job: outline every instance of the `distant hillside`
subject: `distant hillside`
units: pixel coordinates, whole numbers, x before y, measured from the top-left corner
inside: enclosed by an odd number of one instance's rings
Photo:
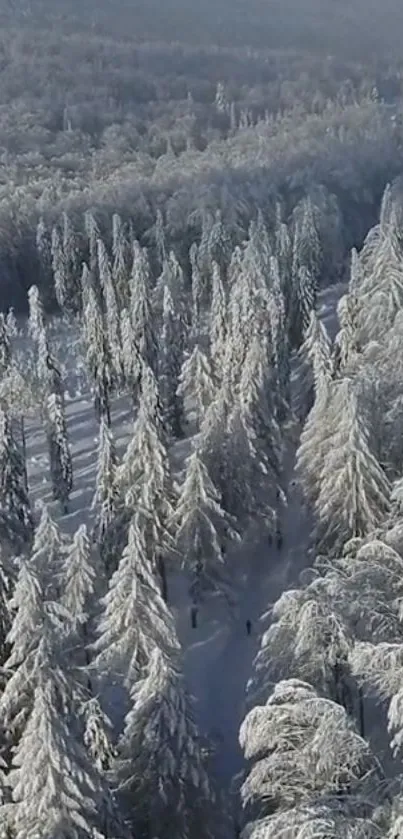
[[[177,41],[196,44],[245,45],[256,47],[290,47],[352,55],[373,57],[375,51],[379,57],[390,58],[391,53],[400,56],[403,27],[403,4],[398,0],[317,0],[191,0],[87,0],[84,4],[76,0],[0,0],[0,22],[3,26],[12,22],[22,26],[50,26],[67,30],[91,29],[105,34],[138,40]]]

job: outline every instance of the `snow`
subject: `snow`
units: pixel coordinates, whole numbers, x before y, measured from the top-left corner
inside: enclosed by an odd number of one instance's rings
[[[196,716],[201,735],[212,739],[216,745],[214,765],[219,787],[228,794],[233,777],[243,768],[243,757],[238,742],[239,727],[246,711],[246,685],[252,674],[253,661],[258,650],[262,630],[261,617],[284,590],[295,580],[307,561],[307,545],[310,527],[301,508],[300,500],[292,482],[296,442],[290,445],[286,470],[289,488],[289,502],[282,524],[284,539],[281,551],[258,536],[236,547],[229,555],[238,604],[232,611],[221,601],[213,599],[199,609],[197,629],[191,629],[186,580],[182,572],[171,571],[169,581],[170,604],[174,610],[178,633],[184,652],[185,675],[189,689],[196,702]],[[95,474],[98,438],[98,426],[90,394],[85,390],[83,377],[71,332],[58,321],[55,326],[67,376],[66,416],[73,459],[74,483],[69,514],[60,519],[61,528],[71,535],[82,522],[91,527],[92,514],[90,508],[95,486]],[[54,516],[59,517],[59,511],[52,501],[45,436],[38,421],[27,422],[28,476],[32,499],[44,499],[49,504]],[[114,401],[112,408],[112,428],[119,454],[123,451],[131,434],[132,411],[128,400],[122,397]],[[331,336],[335,331],[335,308],[344,287],[335,285],[321,294],[319,313]],[[175,465],[183,464],[183,455],[189,451],[188,443],[181,442],[173,453]],[[246,620],[252,623],[251,635],[246,632]]]

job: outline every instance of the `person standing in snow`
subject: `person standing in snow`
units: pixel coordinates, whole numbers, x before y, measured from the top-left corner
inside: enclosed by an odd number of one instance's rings
[[[197,627],[198,609],[196,605],[192,605],[190,614],[191,618],[191,627],[194,629],[198,628]]]
[[[247,635],[250,636],[251,634],[252,624],[250,619],[247,619],[246,623],[246,627]]]

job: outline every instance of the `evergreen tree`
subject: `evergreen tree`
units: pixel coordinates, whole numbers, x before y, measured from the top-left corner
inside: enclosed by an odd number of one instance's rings
[[[333,439],[333,444],[324,464],[316,507],[317,520],[316,539],[321,550],[337,552],[350,537],[366,535],[378,526],[389,509],[390,486],[384,471],[371,452],[368,431],[359,412],[357,396],[347,384],[348,394],[348,410],[345,415],[339,413],[339,427]]]
[[[212,812],[214,798],[198,742],[199,735],[192,717],[192,708],[184,687],[183,678],[175,659],[169,659],[157,646],[151,654],[145,678],[133,685],[131,696],[131,707],[126,717],[124,730],[118,743],[115,775],[134,835],[157,836],[162,839],[203,839],[213,835]]]
[[[91,697],[85,704],[83,711],[84,711],[85,726],[83,740],[92,762],[101,773],[111,768],[112,760],[115,755],[116,751],[113,745],[113,737],[114,735],[112,723],[101,707],[98,699]]]
[[[57,392],[53,392],[48,396],[47,405],[48,426],[47,430],[49,445],[52,486],[54,499],[59,501],[64,515],[68,512],[69,497],[73,487],[73,471],[72,460],[67,433],[67,427],[62,396]]]
[[[312,309],[309,326],[305,333],[304,341],[300,348],[299,353],[302,362],[299,370],[298,393],[298,411],[300,418],[303,420],[313,405],[314,400],[324,381],[330,383],[332,375],[332,366],[330,344],[330,340],[325,327],[319,319],[315,310]]]
[[[212,296],[210,322],[210,354],[215,378],[217,382],[221,382],[223,373],[223,367],[226,354],[226,350],[228,337],[227,329],[228,325],[227,320],[227,309],[225,293],[218,265],[213,263],[212,288]]]
[[[120,319],[120,324],[122,347],[122,362],[123,374],[125,385],[128,389],[134,404],[137,405],[138,393],[140,384],[141,370],[142,363],[140,354],[134,338],[134,331],[129,310],[125,308],[121,310]]]
[[[72,632],[81,652],[88,642],[88,624],[90,617],[93,597],[101,582],[99,574],[100,570],[97,566],[92,555],[90,540],[88,536],[86,525],[80,525],[75,533],[72,541],[65,552],[62,574],[63,587],[62,602],[72,619]],[[82,663],[86,663],[85,656]]]
[[[204,293],[203,280],[198,261],[198,249],[196,244],[194,243],[190,249],[189,256],[191,267],[192,306],[192,315],[191,319],[192,327],[192,335],[196,340],[201,330],[201,313],[204,300],[203,301]]]
[[[276,518],[274,506],[276,495],[277,480],[268,466],[267,454],[257,437],[252,415],[237,402],[229,414],[225,436],[223,473],[219,486],[222,493],[223,505],[244,530],[248,529],[250,525],[263,527],[272,533],[276,525]]]
[[[0,527],[3,538],[17,551],[24,551],[32,538],[33,525],[30,502],[26,486],[26,475],[24,461],[13,436],[10,422],[6,414],[0,409]]]
[[[266,478],[268,500],[271,494],[271,500],[278,496],[279,486],[281,482],[282,460],[282,446],[280,430],[276,416],[276,382],[274,381],[273,368],[269,366],[270,353],[268,340],[265,336],[255,335],[251,342],[245,358],[245,362],[240,379],[238,399],[242,410],[248,417],[250,426],[254,433],[255,444],[261,460],[261,469]]]
[[[158,366],[160,391],[164,425],[173,437],[179,438],[182,434],[182,416],[183,410],[182,401],[178,389],[179,377],[182,363],[184,336],[184,327],[179,315],[175,311],[172,297],[168,286],[164,286],[163,318],[161,340],[161,346]]]
[[[95,657],[94,665],[101,677],[107,675],[130,690],[141,674],[153,649],[157,646],[163,649],[174,649],[177,645],[173,621],[172,617],[162,598],[155,571],[152,556],[147,548],[147,522],[140,513],[136,513],[130,524],[127,545],[121,557],[119,564],[110,581],[109,589],[102,601],[103,609],[98,625],[98,637],[94,645]]]
[[[35,529],[30,559],[30,566],[34,569],[47,600],[55,601],[59,598],[66,542],[57,523],[51,516],[49,508],[46,504],[42,504],[40,519]]]
[[[111,526],[118,511],[119,501],[119,494],[117,480],[118,459],[111,430],[105,420],[101,417],[99,436],[96,481],[96,488],[93,500],[92,506],[96,513],[96,523],[94,533],[103,563],[107,573],[113,558],[114,546],[110,541]]]
[[[40,285],[45,291],[51,288],[53,272],[52,267],[52,248],[51,235],[50,235],[43,217],[42,216],[39,220],[36,231],[36,247],[38,258],[40,273]]]
[[[67,262],[65,257],[61,235],[56,225],[52,230],[51,249],[53,274],[55,294],[57,302],[61,311],[64,313],[69,302],[69,278]]]
[[[357,327],[357,298],[352,293],[344,296],[340,299],[337,309],[338,318],[340,327],[338,334],[336,335],[334,349],[335,365],[338,375],[345,375],[347,370],[352,369],[357,360],[358,347],[356,331]]]
[[[81,261],[79,244],[77,235],[68,214],[65,210],[62,215],[63,229],[63,252],[66,268],[68,280],[70,304],[72,310],[75,311],[77,306],[77,295],[79,283],[79,276]]]
[[[219,267],[221,281],[225,282],[227,268],[229,264],[232,250],[231,238],[223,222],[220,210],[217,210],[214,222],[211,227],[208,240],[208,250],[211,266],[215,264]]]
[[[45,315],[42,301],[40,296],[38,287],[34,285],[30,287],[28,294],[29,314],[28,329],[29,334],[36,344],[45,330]]]
[[[190,577],[190,594],[194,603],[199,603],[206,592],[211,593],[228,594],[229,588],[228,572],[225,567],[224,557],[228,542],[236,536],[231,519],[221,506],[219,493],[210,478],[197,450],[188,458],[186,473],[171,522],[172,529],[175,534],[175,544],[182,558],[182,562]]]
[[[133,247],[133,261],[130,282],[130,309],[135,343],[142,358],[151,368],[155,370],[157,347],[154,331],[153,314],[150,301],[151,279],[150,267],[147,252],[135,241]]]
[[[315,402],[308,416],[300,438],[296,461],[296,473],[306,502],[313,511],[320,489],[322,471],[328,454],[332,449],[334,435],[336,431],[340,413],[348,410],[348,406],[341,403],[341,399],[335,398],[335,392],[336,384],[330,383],[325,375],[318,378]],[[345,388],[339,392],[339,397],[347,393]]]
[[[315,308],[320,276],[322,267],[322,251],[312,202],[308,197],[297,209],[297,218],[294,233],[292,267],[293,301],[292,322],[291,326],[294,345],[299,346],[301,342],[304,330],[308,329],[311,311]]]
[[[349,665],[349,656],[352,650],[353,640],[350,621],[336,605],[331,586],[331,580],[313,571],[313,579],[307,584],[284,592],[274,604],[265,617],[271,621],[268,629],[263,633],[260,648],[254,664],[254,675],[249,687],[250,694],[260,698],[268,696],[274,679],[279,681],[291,673],[297,678],[307,681],[320,693],[341,704],[351,714],[353,710],[355,688]]]
[[[60,651],[53,633],[44,630],[38,650],[36,666],[36,687],[30,716],[14,754],[12,769],[9,778],[12,789],[11,821],[16,839],[33,839],[38,836],[56,836],[62,839],[91,839],[95,836],[104,839],[118,826],[112,799],[100,775],[92,765],[76,736],[76,726],[70,685],[63,672],[59,657]]]
[[[309,684],[293,679],[278,683],[264,706],[258,706],[252,709],[243,721],[240,731],[240,743],[246,759],[253,763],[241,790],[245,821],[250,821],[243,835],[272,839],[284,833],[293,839],[305,835],[324,837],[352,836],[375,837],[376,833],[372,820],[377,805],[382,803],[382,774],[377,760],[365,740],[359,736],[343,708],[330,700],[320,698]]]
[[[126,234],[125,226],[120,216],[115,212],[112,219],[112,254],[113,258],[112,269],[112,277],[120,308],[127,306],[129,301],[129,270],[128,259],[130,251],[129,244]]]
[[[193,419],[195,427],[198,430],[208,407],[214,398],[215,390],[212,379],[212,375],[209,360],[200,348],[196,343],[190,356],[184,360],[179,378],[179,383],[177,391],[179,395],[183,400],[185,416],[189,424]]]
[[[139,411],[134,425],[132,437],[117,473],[119,491],[127,510],[133,512],[140,509],[147,522],[147,545],[152,555],[155,569],[159,570],[164,597],[167,598],[167,584],[164,557],[170,542],[167,526],[167,521],[170,515],[172,493],[170,467],[168,458],[157,383],[151,369],[144,365],[142,376],[142,388]]]
[[[117,297],[107,252],[103,242],[100,238],[97,243],[98,253],[98,270],[103,294],[105,309],[105,315],[104,324],[106,328],[107,336],[107,341],[110,352],[111,363],[114,375],[114,379],[116,383],[121,383],[123,378],[122,355],[121,337],[120,328],[120,315]]]
[[[98,224],[93,214],[89,211],[87,211],[84,218],[86,235],[88,240],[89,264],[89,270],[94,279],[98,277],[98,248],[97,243],[101,235]]]
[[[109,426],[111,424],[110,407],[110,400],[114,382],[110,347],[106,333],[102,311],[91,286],[86,291],[87,301],[85,308],[83,321],[86,352],[86,359],[95,395],[95,407],[98,418],[105,417]]]
[[[226,478],[228,426],[228,420],[232,404],[228,391],[224,386],[217,390],[214,400],[210,404],[206,411],[195,441],[195,449],[199,454],[215,487],[221,492],[223,506],[227,509],[224,499],[226,494],[227,482]]]
[[[35,679],[36,655],[41,636],[45,608],[42,588],[34,566],[24,559],[20,564],[17,580],[10,603],[10,610],[14,615],[11,627],[6,639],[10,651],[4,666],[7,680],[0,698],[0,718],[2,726],[8,733],[9,741],[14,740],[21,733],[31,710]]]

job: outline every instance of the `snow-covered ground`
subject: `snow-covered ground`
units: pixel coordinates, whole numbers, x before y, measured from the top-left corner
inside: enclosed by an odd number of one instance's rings
[[[201,734],[213,740],[215,747],[213,764],[221,791],[228,792],[233,778],[243,767],[243,758],[238,743],[238,730],[245,711],[246,685],[252,673],[254,659],[258,649],[262,628],[261,617],[286,587],[296,582],[300,571],[307,563],[307,546],[310,528],[293,484],[295,446],[290,445],[285,472],[289,486],[289,501],[282,524],[284,540],[281,550],[262,539],[237,547],[229,557],[238,606],[230,612],[223,602],[212,601],[199,611],[197,629],[191,628],[186,582],[180,572],[171,571],[169,584],[170,600],[175,612],[179,636],[183,646],[185,671],[189,689],[195,699],[197,719]],[[89,522],[91,518],[90,506],[94,491],[98,427],[89,393],[77,395],[77,382],[81,381],[72,343],[64,361],[69,372],[69,396],[67,400],[67,418],[74,465],[74,488],[69,515],[61,518],[61,526],[71,533],[81,522]],[[51,501],[45,438],[39,425],[31,420],[27,427],[28,476],[33,497]],[[122,450],[130,436],[132,412],[127,400],[120,398],[113,404],[112,427],[118,446]],[[336,329],[336,304],[343,290],[343,286],[335,286],[321,293],[320,315],[332,336]],[[252,630],[249,636],[246,630],[246,620],[251,620]]]

